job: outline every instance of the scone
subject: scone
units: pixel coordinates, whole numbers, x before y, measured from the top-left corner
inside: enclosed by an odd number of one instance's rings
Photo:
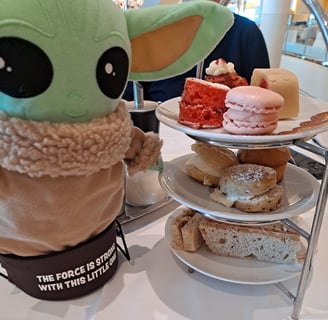
[[[242,149],[238,150],[237,155],[238,159],[240,163],[246,163],[257,164],[270,167],[276,171],[277,175],[277,183],[281,181],[283,178],[287,164],[290,159],[290,150],[286,147],[277,147],[279,148],[261,149]]]
[[[233,207],[245,212],[259,213],[272,211],[280,207],[283,193],[283,187],[276,184],[277,179],[275,170],[269,167],[253,164],[239,164],[222,169],[219,185],[210,195],[211,199],[227,207]]]
[[[229,149],[220,147],[213,146],[200,142],[192,144],[191,149],[196,153],[187,160],[186,165],[186,170],[187,174],[197,181],[205,185],[216,187],[219,183],[221,172],[224,168],[238,163],[237,157],[235,153]]]

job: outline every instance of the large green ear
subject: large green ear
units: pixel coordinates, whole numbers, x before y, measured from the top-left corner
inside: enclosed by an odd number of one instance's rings
[[[161,5],[144,9],[130,10],[125,11],[132,51],[131,70],[129,80],[158,80],[182,73],[190,69],[211,52],[212,50],[223,37],[233,23],[233,16],[230,10],[211,1],[206,0],[204,1],[194,1],[169,5]]]

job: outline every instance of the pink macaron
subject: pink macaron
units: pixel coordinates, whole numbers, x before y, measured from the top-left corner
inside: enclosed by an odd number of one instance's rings
[[[230,133],[241,135],[261,135],[271,133],[276,129],[278,122],[278,113],[282,108],[284,101],[282,96],[270,90],[255,86],[240,86],[229,90],[226,96],[225,103],[227,110],[223,116],[223,128]]]

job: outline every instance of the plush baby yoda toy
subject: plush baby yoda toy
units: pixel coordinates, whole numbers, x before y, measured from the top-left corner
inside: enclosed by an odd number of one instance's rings
[[[155,80],[182,73],[194,65],[212,50],[231,26],[233,19],[229,10],[210,1],[199,1],[123,11],[110,0],[0,0],[0,254],[27,257],[46,255],[66,250],[95,237],[111,225],[121,210],[124,193],[124,160],[131,174],[148,167],[158,157],[162,141],[153,133],[144,133],[132,125],[129,114],[121,98],[128,80]]]

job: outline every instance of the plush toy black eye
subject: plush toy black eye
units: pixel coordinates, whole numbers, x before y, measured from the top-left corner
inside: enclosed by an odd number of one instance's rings
[[[53,69],[48,57],[39,47],[28,41],[19,38],[9,37],[2,37],[0,40],[0,91],[14,98],[27,98],[35,96],[45,91],[49,86],[53,78]]]
[[[96,72],[96,76],[98,84],[101,90],[104,94],[110,98],[115,99],[119,97],[122,93],[126,83],[128,74],[128,68],[129,62],[127,53],[121,48],[117,47],[113,47],[104,52],[100,58],[97,65]]]

